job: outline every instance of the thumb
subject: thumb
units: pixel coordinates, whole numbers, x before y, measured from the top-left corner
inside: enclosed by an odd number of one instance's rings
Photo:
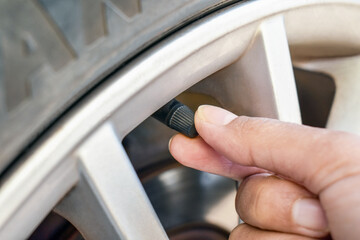
[[[347,176],[360,173],[360,164],[353,164],[360,152],[358,147],[360,144],[360,140],[357,136],[350,134],[322,129],[302,126],[297,124],[285,123],[275,120],[259,118],[239,117],[230,112],[220,108],[206,105],[199,107],[195,115],[195,122],[196,128],[199,134],[208,145],[231,161],[247,166],[252,166],[262,168],[281,175],[290,179],[304,186],[315,194],[317,194],[325,188],[335,182]]]

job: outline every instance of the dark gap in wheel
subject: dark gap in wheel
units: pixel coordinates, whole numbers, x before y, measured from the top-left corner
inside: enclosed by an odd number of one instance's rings
[[[155,165],[162,166],[169,164],[176,164],[176,160],[173,160],[168,150],[168,143],[170,138],[177,133],[177,132],[167,127],[152,117],[149,117],[142,122],[139,126],[132,130],[124,139],[122,143],[134,167],[140,175],[142,175],[149,170],[146,168],[153,168]],[[205,94],[191,93],[185,91],[176,97],[176,99],[187,105],[194,111],[202,104],[209,104],[219,106],[221,105],[213,98]]]
[[[229,232],[218,226],[208,221],[206,217],[211,209],[224,199],[231,192],[235,192],[234,184],[233,180],[188,168],[180,165],[171,156],[168,150],[168,143],[170,138],[177,133],[155,119],[151,117],[145,120],[124,138],[123,143],[125,149],[128,155],[161,222],[168,234],[171,240],[220,239],[227,239]],[[185,91],[175,98],[187,105],[195,111],[199,105],[205,104],[220,105],[214,98],[206,95]],[[230,207],[234,207],[231,200]]]
[[[183,226],[179,228],[172,229],[168,231],[169,238],[172,240],[201,240],[205,239],[210,240],[224,240],[228,239],[229,235],[227,232],[222,229],[210,224],[198,224],[194,223],[196,224],[191,224]]]
[[[59,215],[53,212],[51,212],[43,221],[32,234],[29,238],[29,240],[43,240],[47,239],[58,240],[82,240],[84,239],[75,227],[69,222],[65,219]]]
[[[330,113],[334,98],[336,89],[334,80],[328,75],[322,73],[310,71],[294,67],[294,71],[296,82],[297,92],[299,101],[303,124],[316,127],[326,127],[327,121]]]

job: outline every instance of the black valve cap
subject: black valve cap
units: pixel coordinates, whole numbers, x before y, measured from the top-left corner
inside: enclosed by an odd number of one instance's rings
[[[190,108],[174,99],[173,99],[155,112],[152,116],[172,129],[173,129],[191,138],[198,136],[195,126],[194,121],[194,112]]]

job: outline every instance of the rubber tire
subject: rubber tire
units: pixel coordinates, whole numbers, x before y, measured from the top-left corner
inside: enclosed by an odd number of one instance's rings
[[[105,76],[129,62],[132,58],[169,34],[196,19],[238,1],[230,0],[132,0],[125,1],[119,0],[37,0],[33,1],[17,0],[8,0],[0,2],[0,143],[1,147],[0,156],[0,173],[4,174],[12,161],[20,158],[49,127],[86,93],[102,82]]]

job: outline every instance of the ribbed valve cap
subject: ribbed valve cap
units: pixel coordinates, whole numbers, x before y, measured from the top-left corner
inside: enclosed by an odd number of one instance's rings
[[[174,99],[173,99],[155,112],[152,116],[172,129],[173,129],[191,138],[195,138],[198,134],[195,127],[194,120],[194,112],[190,108]]]

